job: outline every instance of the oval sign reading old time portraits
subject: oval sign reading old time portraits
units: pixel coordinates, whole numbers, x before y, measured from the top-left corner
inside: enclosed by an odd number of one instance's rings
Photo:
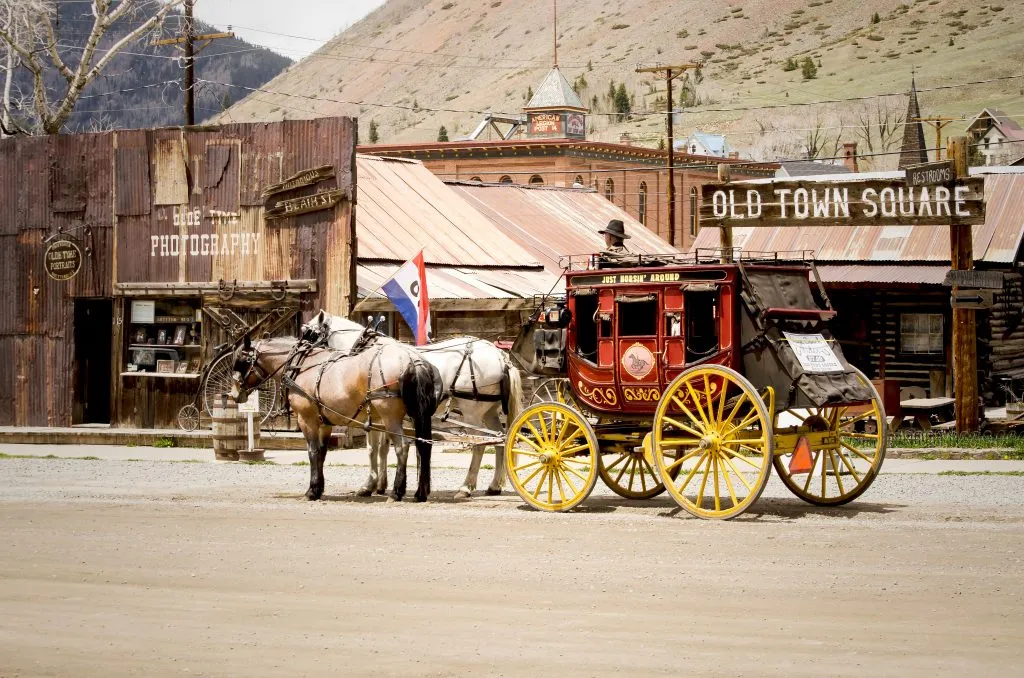
[[[79,271],[82,265],[83,253],[76,240],[66,236],[62,236],[49,244],[44,255],[44,266],[47,274],[54,280],[62,281],[72,279]]]

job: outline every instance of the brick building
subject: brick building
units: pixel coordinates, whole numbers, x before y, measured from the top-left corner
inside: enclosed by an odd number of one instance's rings
[[[697,213],[701,184],[717,179],[717,165],[722,162],[741,163],[738,159],[676,153],[674,164],[676,192],[675,224],[670,227],[668,215],[668,152],[646,147],[586,140],[586,108],[556,66],[548,74],[524,109],[524,116],[510,122],[511,128],[497,135],[500,139],[359,146],[360,153],[418,159],[441,179],[570,187],[577,185],[593,188],[671,244],[686,249],[698,233]],[[760,165],[738,164],[732,174],[734,179],[773,176],[777,166],[767,162]]]

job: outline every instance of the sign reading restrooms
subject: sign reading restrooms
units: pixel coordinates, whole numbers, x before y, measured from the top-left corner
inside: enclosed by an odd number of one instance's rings
[[[983,177],[972,177],[941,185],[910,186],[901,179],[892,179],[840,182],[822,182],[785,180],[763,183],[707,184],[702,187],[702,205],[700,209],[701,227],[786,226],[856,226],[981,224],[985,221],[984,182]]]

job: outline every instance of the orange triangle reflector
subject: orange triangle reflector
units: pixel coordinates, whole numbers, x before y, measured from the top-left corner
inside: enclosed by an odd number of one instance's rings
[[[789,466],[789,471],[790,475],[809,473],[813,468],[813,462],[809,440],[802,435],[798,440],[791,458]]]

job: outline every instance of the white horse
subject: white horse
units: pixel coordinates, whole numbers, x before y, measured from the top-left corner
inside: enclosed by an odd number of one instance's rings
[[[474,427],[494,431],[502,430],[499,416],[504,408],[510,422],[521,412],[523,405],[521,375],[506,353],[491,342],[473,337],[461,337],[416,348],[424,359],[436,367],[441,374],[444,391],[435,417],[446,419],[454,409],[460,414],[457,420],[468,425],[466,432],[471,435],[481,434]],[[367,328],[356,322],[322,311],[302,328],[302,336],[326,337],[327,347],[348,352],[366,336]],[[387,468],[388,438],[370,430],[368,437],[370,452],[371,479],[376,478],[361,489],[360,493],[385,492],[387,485]],[[488,444],[483,443],[473,445],[471,462],[465,480],[456,493],[455,498],[468,498],[476,488],[482,457]],[[496,449],[494,474],[487,491],[488,495],[500,495],[506,477],[505,456],[502,449]],[[376,341],[400,343],[392,337],[379,336]]]

